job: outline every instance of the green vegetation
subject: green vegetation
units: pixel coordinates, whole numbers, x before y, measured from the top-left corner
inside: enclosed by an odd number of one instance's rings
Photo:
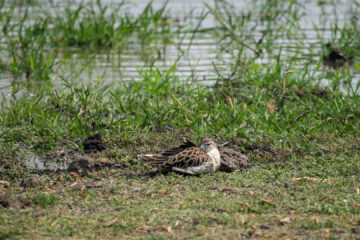
[[[166,2],[159,10],[155,10],[150,2],[139,16],[132,16],[122,9],[126,7],[125,1],[110,8],[101,4],[101,0],[85,5],[81,4],[75,9],[69,5],[57,16],[47,15],[47,21],[54,26],[48,32],[51,44],[56,46],[69,47],[96,48],[116,47],[120,48],[128,44],[129,38],[134,38],[140,42],[142,46],[149,45],[156,41],[170,39],[179,29],[173,28],[171,22],[172,20],[165,11],[167,4]]]
[[[41,10],[38,16],[27,9],[21,14],[13,14],[19,6],[0,0],[0,20],[3,24],[0,65],[0,74],[11,74],[11,95],[3,94],[0,104],[0,239],[15,238],[92,238],[96,239],[133,238],[149,239],[238,238],[254,237],[261,238],[356,238],[360,236],[359,202],[360,198],[360,130],[359,81],[355,82],[359,77],[359,21],[354,18],[340,27],[340,22],[335,22],[330,29],[330,39],[323,36],[321,27],[313,24],[317,42],[308,44],[303,37],[298,20],[304,16],[303,7],[298,1],[253,2],[250,8],[240,10],[223,1],[216,1],[214,6],[205,4],[206,11],[198,17],[184,17],[184,23],[172,15],[166,3],[158,9],[150,3],[139,15],[132,15],[125,10],[129,3],[123,2],[114,7],[103,6],[99,1],[74,7],[66,6],[56,16]],[[253,168],[227,173],[223,172],[195,177],[174,174],[147,174],[153,170],[136,159],[139,153],[157,152],[180,143],[183,136],[198,142],[204,137],[212,137],[232,148],[244,151],[253,164]],[[139,81],[105,84],[100,81],[85,83],[79,78],[66,78],[67,63],[73,53],[85,50],[90,59],[98,54],[121,54],[129,48],[140,54],[149,67],[138,67]],[[213,66],[217,76],[214,85],[206,86],[192,73],[184,79],[179,68],[183,55],[166,68],[155,65],[166,56],[159,53],[171,45],[180,48],[184,39],[192,41],[203,33],[218,39],[218,52]],[[73,159],[78,155],[88,155],[99,165],[111,162],[110,167],[97,167],[86,176],[64,171],[32,171],[24,167],[32,156],[40,156],[49,164],[58,159]],[[323,68],[322,61],[327,53],[326,43],[334,45],[344,55],[352,58],[345,67]],[[104,151],[85,154],[83,139],[99,133],[106,148]],[[216,26],[203,29],[201,24],[208,15],[216,20]],[[287,45],[281,42],[286,34],[295,43]],[[54,86],[55,76],[61,79],[62,86]],[[120,62],[109,60],[108,64],[115,68]],[[353,12],[358,11],[360,6],[353,3]],[[249,149],[250,145],[268,147]],[[263,33],[260,37],[252,34],[259,31]]]

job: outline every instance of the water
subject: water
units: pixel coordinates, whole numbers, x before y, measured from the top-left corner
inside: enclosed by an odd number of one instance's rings
[[[29,155],[25,160],[24,165],[27,169],[37,171],[51,171],[62,170],[66,170],[69,164],[68,162],[63,162],[55,160],[50,161],[39,156],[33,156]]]
[[[267,54],[256,60],[256,63],[263,64],[274,62],[278,53],[282,49],[282,57],[286,62],[288,57],[296,56],[298,60],[292,60],[295,67],[301,68],[304,63],[309,61],[309,58],[316,64],[320,57],[321,48],[318,36],[319,32],[324,39],[332,39],[330,28],[335,21],[341,26],[359,14],[351,1],[332,1],[332,4],[319,4],[320,1],[303,1],[302,6],[299,10],[298,30],[296,35],[284,29],[282,38],[277,40],[273,44],[273,53]],[[156,61],[155,66],[161,69],[168,69],[179,58],[177,65],[176,74],[183,79],[195,79],[204,84],[213,84],[217,76],[213,66],[215,64],[225,77],[229,73],[229,65],[235,61],[236,50],[226,51],[221,52],[219,40],[209,33],[203,34],[198,33],[192,41],[190,40],[191,34],[186,35],[183,41],[175,39],[176,43],[165,47],[161,44],[155,45],[152,49],[160,49],[160,58]],[[53,75],[52,80],[56,86],[61,84],[61,77],[76,81],[80,78],[83,82],[100,80],[105,83],[112,83],[116,86],[120,83],[126,81],[140,80],[139,69],[148,67],[150,63],[144,57],[134,41],[131,46],[120,54],[108,51],[97,54],[86,53],[82,50],[73,50],[72,55]],[[191,10],[194,20],[207,10],[202,1],[198,0],[169,0],[167,7],[171,12],[174,19],[184,19]],[[44,10],[59,14],[65,1],[56,0],[51,8],[42,2],[29,6],[29,13],[35,15]],[[245,12],[249,9],[255,10],[265,1],[240,1],[232,0],[231,3],[238,9]],[[2,73],[0,77],[0,93],[9,94],[12,90],[11,83],[13,79],[11,75]],[[127,11],[136,15],[140,14],[149,2],[148,0],[138,0],[127,5]],[[265,24],[260,23],[258,19],[253,19],[252,24],[259,26],[251,34],[255,39],[259,39],[266,28]],[[217,22],[210,13],[201,24],[201,28],[209,28],[217,26]],[[360,80],[359,70],[351,69],[352,81],[354,85]],[[153,0],[153,8],[160,8],[165,2],[160,0]],[[101,4],[111,6],[122,1],[105,0]],[[333,70],[324,68],[319,75],[326,76],[325,72]],[[326,77],[321,77],[320,82],[326,86],[327,82]],[[17,10],[22,12],[26,6],[19,6]],[[72,5],[75,9],[76,4],[84,1],[74,1]],[[214,7],[214,3],[210,2],[210,6]],[[315,31],[315,24],[319,31]]]
[[[71,162],[73,162],[74,157],[72,152],[68,150],[64,151],[65,150],[57,151],[56,153],[45,155],[41,155],[32,151],[27,146],[23,145],[24,146],[19,146],[21,150],[17,152],[19,160],[27,169],[34,171],[47,171],[66,170]]]

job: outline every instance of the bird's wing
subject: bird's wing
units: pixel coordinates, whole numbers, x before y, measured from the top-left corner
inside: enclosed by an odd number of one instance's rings
[[[161,153],[162,156],[166,156],[169,157],[174,156],[178,154],[188,148],[193,147],[197,147],[197,145],[188,139],[184,139],[184,143],[179,146],[172,148],[168,149]]]
[[[198,147],[189,147],[177,154],[169,158],[164,164],[164,165],[169,166],[184,167],[195,166],[199,166],[207,162],[212,162],[212,160],[210,156],[202,149]]]
[[[192,155],[188,153],[188,149],[197,148],[203,151],[199,153],[204,153],[206,154],[203,150],[197,147],[194,143],[187,139],[184,139],[184,143],[182,145],[172,148],[168,149],[163,152],[159,154],[148,154],[138,155],[138,159],[143,161],[148,164],[154,166],[170,166],[175,164],[176,162],[176,165],[181,165],[180,162],[181,162],[179,157],[183,155],[178,155],[180,154],[186,150],[186,155]]]
[[[168,159],[168,157],[159,155],[160,154],[142,154],[137,156],[138,159],[152,166],[159,166],[164,164]]]

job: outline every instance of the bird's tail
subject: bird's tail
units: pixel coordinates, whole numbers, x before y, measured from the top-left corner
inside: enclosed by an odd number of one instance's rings
[[[160,166],[164,165],[167,159],[167,157],[155,154],[142,154],[137,156],[137,159],[142,161],[149,165],[154,166]]]

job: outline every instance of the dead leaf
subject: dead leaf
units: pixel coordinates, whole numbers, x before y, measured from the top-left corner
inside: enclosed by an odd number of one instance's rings
[[[60,174],[57,178],[58,183],[59,182],[62,182],[63,180],[63,176],[61,175]]]
[[[322,180],[318,178],[310,177],[303,177],[295,178],[296,177],[292,178],[292,181],[297,182],[302,181],[306,181],[316,183],[321,182]]]
[[[283,79],[282,77],[283,83],[283,94],[286,94],[286,77],[289,73],[293,73],[295,71],[289,70],[283,73]]]
[[[314,224],[318,224],[319,222],[319,218],[316,216],[312,216],[314,217],[311,217],[310,221]]]
[[[99,158],[99,162],[103,164],[107,164],[109,162],[108,159],[104,158],[101,158],[100,160]]]
[[[281,222],[279,223],[286,224],[287,224],[291,222],[291,221],[290,217],[288,217],[278,220]]]
[[[331,236],[330,229],[328,228],[324,228],[322,231],[323,237],[325,238],[329,238]]]
[[[170,233],[172,231],[172,227],[170,226],[160,226],[162,227],[158,227],[156,230],[159,232],[166,231]]]
[[[176,222],[173,228],[176,229],[182,228],[181,227],[181,225],[179,221],[176,221]]]
[[[162,211],[156,214],[159,216],[162,216],[167,214],[167,212],[166,211]]]
[[[249,190],[250,191],[246,191],[248,192],[250,196],[254,196],[255,194],[255,193]]]
[[[227,188],[222,188],[221,191],[224,192],[235,192],[232,188],[226,187]]]
[[[180,101],[175,95],[171,94],[171,95],[181,108],[182,106],[183,108],[183,105]]]
[[[182,202],[178,202],[174,204],[176,205],[174,206],[181,206],[185,204]]]
[[[272,100],[270,100],[267,104],[267,111],[270,115],[271,114],[277,109],[276,102],[273,98]]]
[[[249,218],[246,216],[241,216],[239,220],[240,220],[240,224],[243,226],[247,225],[249,222]]]
[[[274,200],[270,199],[262,199],[261,201],[270,205],[275,206],[276,206],[276,203],[275,205]]]
[[[234,106],[231,98],[228,96],[227,99],[229,103],[232,110],[234,110]]]
[[[245,102],[243,105],[243,111],[246,112],[247,112],[247,104]]]
[[[68,188],[71,188],[78,184],[78,182],[75,182],[69,185],[68,184]]]
[[[79,174],[78,174],[75,172],[70,172],[70,176],[76,179],[79,179],[80,178]]]
[[[247,233],[249,236],[253,236],[255,232],[255,230],[253,229],[249,229],[248,228]]]
[[[252,206],[248,203],[241,203],[244,205],[248,208],[250,209],[251,207]]]
[[[116,223],[117,221],[118,223],[118,219],[116,218],[114,219],[113,219],[109,221],[102,224],[103,227],[108,227]]]
[[[144,225],[146,226],[141,227],[143,228],[140,228],[146,232],[152,232],[156,230],[154,227],[148,226]]]
[[[99,163],[106,167],[112,167],[110,166],[114,165],[114,163],[106,158],[100,158],[99,161]]]
[[[360,195],[358,194],[360,194],[360,189],[358,188],[356,188],[356,194]]]
[[[0,180],[0,186],[5,188],[9,188],[10,186],[10,182],[4,180]]]
[[[162,190],[158,190],[157,192],[158,194],[165,195],[165,196],[170,194],[170,192],[168,191]]]

